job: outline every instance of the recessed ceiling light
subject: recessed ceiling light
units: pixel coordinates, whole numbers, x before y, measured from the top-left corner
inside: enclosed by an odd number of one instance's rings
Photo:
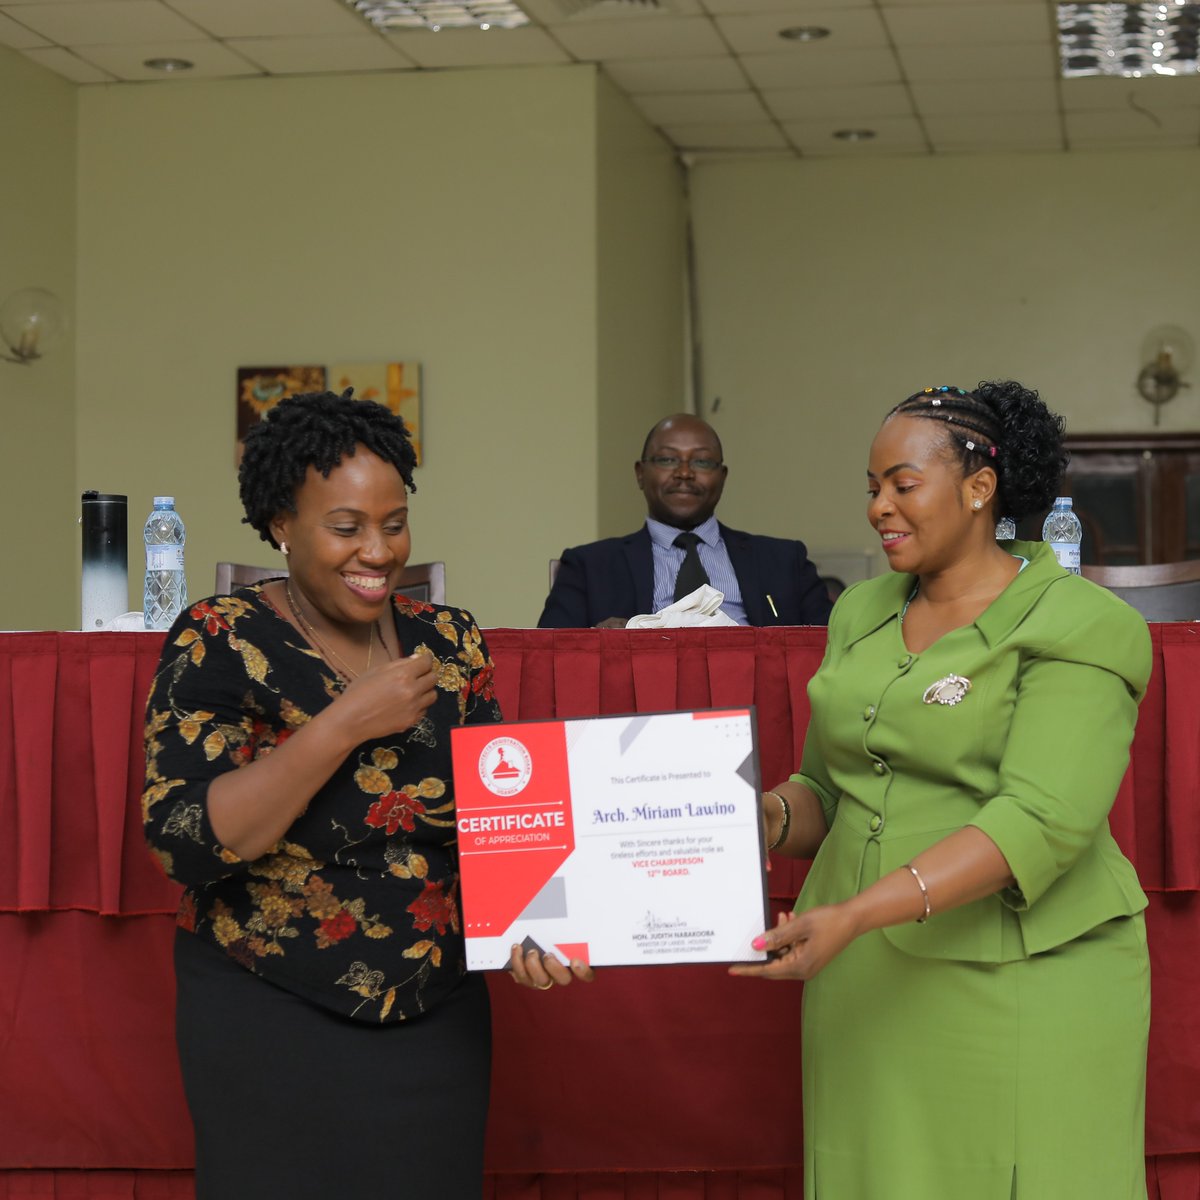
[[[787,40],[805,42],[821,40],[829,36],[831,32],[828,28],[817,26],[792,26],[779,30],[778,36]]]
[[[867,141],[873,139],[877,136],[876,131],[863,128],[865,129],[844,129],[835,131],[832,135],[835,139],[851,142]]]
[[[148,68],[169,73],[185,71],[193,68],[194,62],[180,58],[163,57],[144,60],[143,65]]]

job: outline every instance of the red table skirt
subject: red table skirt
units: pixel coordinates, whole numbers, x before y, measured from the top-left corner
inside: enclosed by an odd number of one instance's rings
[[[0,1125],[0,1197],[190,1197],[191,1135],[175,1062],[169,953],[177,889],[160,874],[143,848],[139,814],[142,708],[162,639],[156,634],[0,634]],[[488,1148],[489,1199],[800,1197],[799,988],[730,979],[719,966],[606,971],[599,984],[541,997],[494,979],[495,1075]],[[1156,667],[1139,722],[1132,765],[1113,813],[1113,830],[1151,894],[1149,925],[1154,976],[1147,1128],[1151,1198],[1200,1200],[1200,805],[1200,638],[1190,625],[1151,626]],[[500,702],[508,719],[756,704],[764,780],[784,778],[798,760],[808,714],[805,686],[824,650],[823,629],[677,631],[491,631]],[[804,865],[778,859],[769,879],[778,904],[794,897]]]
[[[485,1179],[484,1200],[804,1200],[801,1168],[781,1170],[666,1173],[599,1172],[552,1175],[488,1175]],[[191,1171],[0,1171],[0,1200],[194,1200]],[[1148,1200],[1198,1200],[1200,1196],[1200,1155],[1147,1159]]]

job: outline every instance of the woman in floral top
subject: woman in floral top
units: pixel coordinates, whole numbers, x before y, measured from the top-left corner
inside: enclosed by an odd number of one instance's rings
[[[490,1046],[486,989],[480,976],[466,976],[461,931],[449,730],[456,725],[499,721],[487,648],[469,612],[411,601],[394,592],[410,549],[408,502],[415,456],[402,422],[384,407],[347,394],[300,395],[281,402],[247,437],[239,484],[248,523],[284,554],[290,576],[194,604],[169,632],[146,712],[147,779],[143,807],[147,839],[168,874],[186,885],[176,941],[177,1031],[185,1088],[197,1133],[197,1200],[409,1196],[468,1197],[480,1194]],[[589,972],[514,956],[514,977],[526,986],[547,987]]]

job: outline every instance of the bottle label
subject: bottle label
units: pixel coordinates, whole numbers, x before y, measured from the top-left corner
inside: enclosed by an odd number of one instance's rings
[[[177,570],[182,571],[184,566],[184,554],[183,547],[179,545],[148,545],[146,549],[146,569],[152,571],[166,571]]]
[[[1060,565],[1065,569],[1075,574],[1080,574],[1080,547],[1078,543],[1068,542],[1052,542],[1051,547]]]

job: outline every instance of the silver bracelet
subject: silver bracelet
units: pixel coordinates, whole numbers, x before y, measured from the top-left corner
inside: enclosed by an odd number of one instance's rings
[[[782,815],[780,830],[775,840],[770,843],[767,848],[772,851],[783,845],[787,839],[789,833],[792,816],[791,806],[784,796],[773,790],[767,790],[762,794],[775,796],[780,802]]]
[[[932,910],[928,889],[920,873],[914,865],[908,863],[903,866],[911,872],[920,889],[924,905],[924,914],[916,919],[916,923],[925,923],[931,914]]]

